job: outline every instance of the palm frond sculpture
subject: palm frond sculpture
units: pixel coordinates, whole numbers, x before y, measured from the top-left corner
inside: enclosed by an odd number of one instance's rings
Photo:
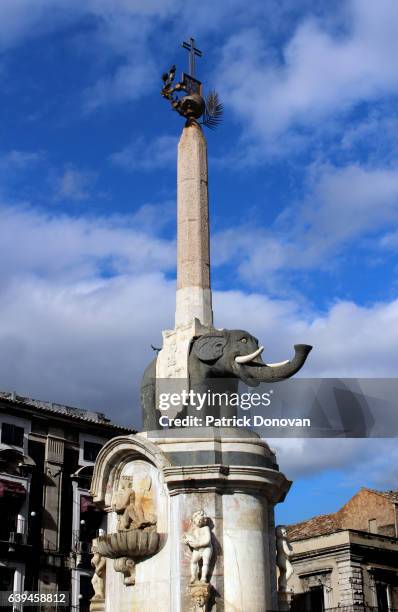
[[[223,104],[221,103],[217,92],[213,90],[214,91],[209,92],[205,101],[205,112],[203,118],[202,124],[210,129],[214,129],[220,124],[222,120],[223,110]]]

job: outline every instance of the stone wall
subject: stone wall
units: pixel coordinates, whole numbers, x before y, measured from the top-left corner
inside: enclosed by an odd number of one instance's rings
[[[382,493],[363,488],[355,495],[336,513],[339,526],[344,529],[352,529],[364,531],[371,531],[396,538],[396,532],[395,517],[396,511],[392,500]],[[374,521],[370,525],[369,521]]]

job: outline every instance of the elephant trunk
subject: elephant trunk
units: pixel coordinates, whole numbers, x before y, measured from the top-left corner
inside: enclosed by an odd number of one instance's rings
[[[256,386],[260,383],[269,382],[276,382],[290,377],[297,373],[304,364],[310,351],[312,350],[312,346],[304,344],[298,344],[294,346],[295,354],[294,359],[274,364],[268,364],[262,363],[258,357],[253,361],[241,364],[236,360],[240,378],[249,385]]]

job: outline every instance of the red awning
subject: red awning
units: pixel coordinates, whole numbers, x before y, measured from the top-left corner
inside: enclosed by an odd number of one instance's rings
[[[101,512],[100,508],[93,502],[92,497],[82,495],[80,498],[80,509],[81,513],[84,513],[89,511],[93,512]]]
[[[21,497],[26,495],[26,489],[21,483],[7,480],[3,479],[0,479],[0,499],[5,497],[10,498],[16,498],[20,499]]]

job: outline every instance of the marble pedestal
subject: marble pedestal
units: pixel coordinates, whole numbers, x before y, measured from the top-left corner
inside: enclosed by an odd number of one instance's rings
[[[291,484],[278,469],[275,456],[266,443],[247,430],[210,428],[202,430],[175,430],[165,438],[164,432],[150,432],[114,438],[105,445],[97,458],[92,485],[93,500],[108,512],[108,535],[108,548],[119,550],[123,561],[107,558],[105,593],[105,612],[152,612],[156,610],[168,612],[185,612],[198,610],[236,612],[267,612],[279,609],[276,583],[274,505],[283,500]],[[184,535],[190,532],[193,515],[201,510],[208,516],[212,548],[207,587],[205,582],[190,584],[192,550],[184,541]],[[146,535],[116,535],[124,518],[118,505],[126,490],[136,490],[132,498],[152,520],[152,524],[144,528]],[[128,569],[124,566],[130,546],[132,560]],[[207,602],[203,607],[200,595],[200,590]]]

